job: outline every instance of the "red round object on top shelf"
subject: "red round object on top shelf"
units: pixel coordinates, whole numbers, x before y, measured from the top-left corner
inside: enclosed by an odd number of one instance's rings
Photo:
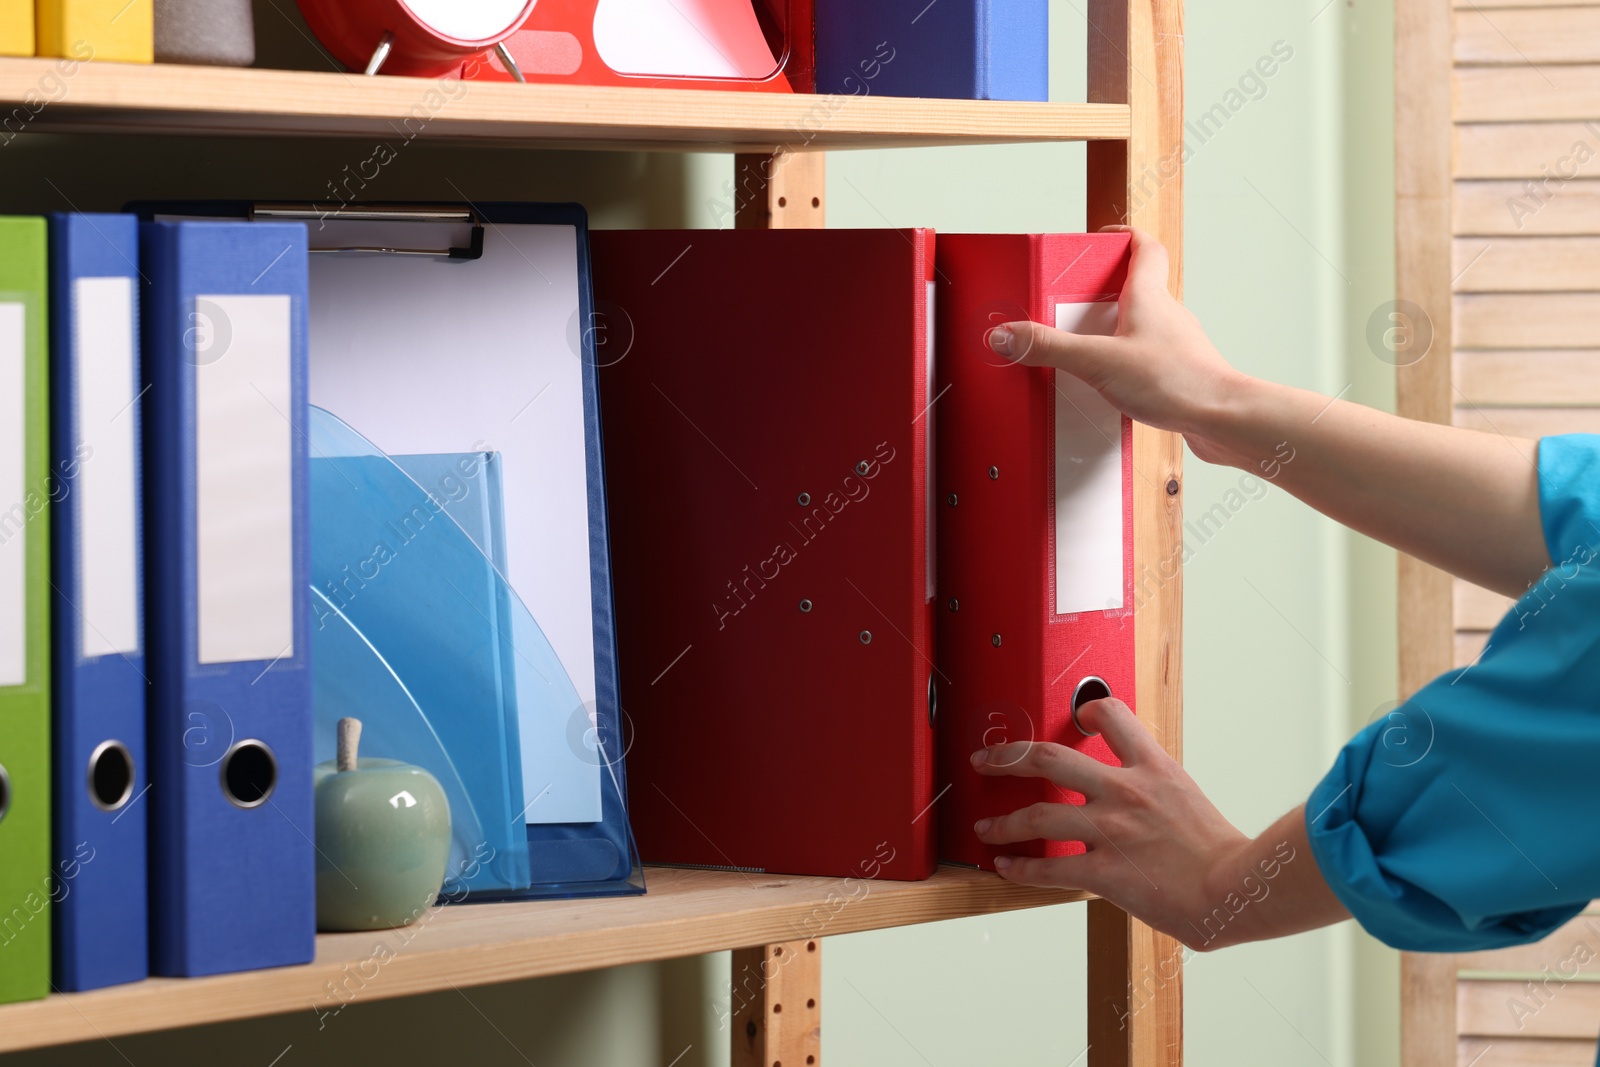
[[[457,73],[464,58],[489,50],[516,32],[530,16],[537,0],[296,0],[310,29],[337,60],[353,71],[367,70],[388,39],[391,45],[380,71],[387,74],[430,77]]]

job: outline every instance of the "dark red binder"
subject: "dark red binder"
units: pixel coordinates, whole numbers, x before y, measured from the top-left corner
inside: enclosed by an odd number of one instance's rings
[[[1126,277],[1130,238],[1125,234],[1099,235],[941,236],[939,240],[938,519],[939,558],[940,768],[940,859],[989,868],[998,854],[1049,856],[1082,853],[1081,842],[1035,842],[995,849],[977,840],[972,825],[980,818],[1003,815],[1043,800],[1081,803],[1083,798],[1039,779],[979,776],[968,762],[976,749],[1008,741],[1056,742],[1116,763],[1104,740],[1075,726],[1074,705],[1111,694],[1134,706],[1134,621],[1131,423],[1084,384],[1061,371],[1016,367],[990,349],[987,335],[1002,322],[1030,320],[1087,333],[1114,333],[1117,301]]]
[[[632,729],[628,753],[630,815],[645,862],[843,877],[925,878],[935,866],[932,517],[929,500],[933,232],[924,230],[701,230],[592,233],[602,408],[616,596],[622,707]]]

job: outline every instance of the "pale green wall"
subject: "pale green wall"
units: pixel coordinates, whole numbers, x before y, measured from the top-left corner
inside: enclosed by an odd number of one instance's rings
[[[1294,47],[1294,57],[1191,158],[1187,176],[1187,299],[1228,358],[1254,373],[1384,406],[1392,404],[1392,373],[1365,349],[1367,315],[1392,293],[1391,0],[1295,0],[1238,0],[1189,6],[1186,85],[1191,114],[1210,108],[1279,39]],[[1254,832],[1303,798],[1349,732],[1395,693],[1393,554],[1345,533],[1278,492],[1245,507],[1195,553],[1186,573],[1187,766],[1232,819]],[[358,1002],[320,1031],[312,1013],[0,1058],[0,1067],[192,1064],[326,1065],[368,1062],[572,1067],[725,1064],[726,955],[397,1001]],[[875,1067],[985,1063],[1080,1064],[1084,1047],[1083,908],[1067,907],[827,940],[824,1062]],[[1397,1065],[1395,959],[1350,926],[1201,957],[1190,963],[1185,1001],[1189,1065]],[[28,135],[6,148],[0,198],[6,210],[111,209],[128,197],[310,197],[371,147],[358,141],[242,141]],[[931,225],[949,231],[1071,229],[1082,227],[1082,146],[841,153],[830,158],[829,209],[833,226]],[[416,145],[375,183],[372,195],[398,199],[560,198],[585,200],[599,226],[715,225],[728,158],[486,151]],[[1079,0],[1054,0],[1055,97],[1083,99],[1083,19]],[[1196,514],[1222,499],[1240,475],[1190,462],[1185,503]],[[292,53],[297,39],[274,4],[257,8],[273,48]]]

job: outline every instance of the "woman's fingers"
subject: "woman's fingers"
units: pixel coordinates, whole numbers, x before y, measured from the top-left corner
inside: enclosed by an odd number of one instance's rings
[[[972,763],[977,772],[988,775],[1044,778],[1065,789],[1091,796],[1098,792],[1114,769],[1085,754],[1060,745],[1046,742],[1022,741],[990,747],[973,754]]]
[[[1118,338],[1108,336],[1071,333],[1029,321],[1007,323],[989,334],[989,344],[997,353],[1021,365],[1040,367],[1052,367],[1066,371],[1092,384],[1104,380],[1117,355]]]
[[[1133,767],[1162,751],[1157,741],[1139,721],[1125,703],[1115,698],[1106,698],[1086,703],[1078,709],[1077,719],[1089,732],[1102,734],[1113,753],[1125,767]]]
[[[980,840],[992,845],[1004,845],[1036,840],[1082,841],[1091,846],[1101,838],[1093,824],[1079,805],[1053,802],[1040,802],[1003,816],[979,821],[974,828]]]
[[[1006,880],[1021,885],[1052,888],[1077,889],[1099,893],[1101,866],[1098,853],[1092,852],[1080,855],[1050,858],[1002,857],[996,859],[996,872]]]

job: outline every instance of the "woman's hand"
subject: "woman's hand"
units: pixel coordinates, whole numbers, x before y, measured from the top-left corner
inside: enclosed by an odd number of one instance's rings
[[[1209,462],[1237,462],[1207,436],[1206,427],[1250,379],[1231,368],[1210,342],[1195,316],[1169,294],[1169,255],[1161,244],[1144,232],[1110,226],[1108,230],[1132,232],[1132,257],[1128,278],[1120,300],[1118,333],[1113,337],[1073,334],[1030,322],[1013,322],[990,333],[991,347],[1022,365],[1055,367],[1073,373],[1101,393],[1108,402],[1136,420],[1155,427],[1184,434],[1197,455]]]
[[[1048,743],[1016,742],[975,752],[972,763],[981,774],[1044,778],[1087,797],[1086,804],[1041,803],[1000,818],[980,821],[974,828],[981,840],[995,846],[1042,839],[1083,841],[1089,850],[1084,855],[1056,858],[1001,857],[995,865],[1003,878],[1020,884],[1084,889],[1105,898],[1147,924],[1197,950],[1288,934],[1340,921],[1349,915],[1327,887],[1309,850],[1303,811],[1292,812],[1256,841],[1234,828],[1120,701],[1107,699],[1085,704],[1078,714],[1087,727],[1101,732],[1123,766],[1110,767],[1071,749]]]

